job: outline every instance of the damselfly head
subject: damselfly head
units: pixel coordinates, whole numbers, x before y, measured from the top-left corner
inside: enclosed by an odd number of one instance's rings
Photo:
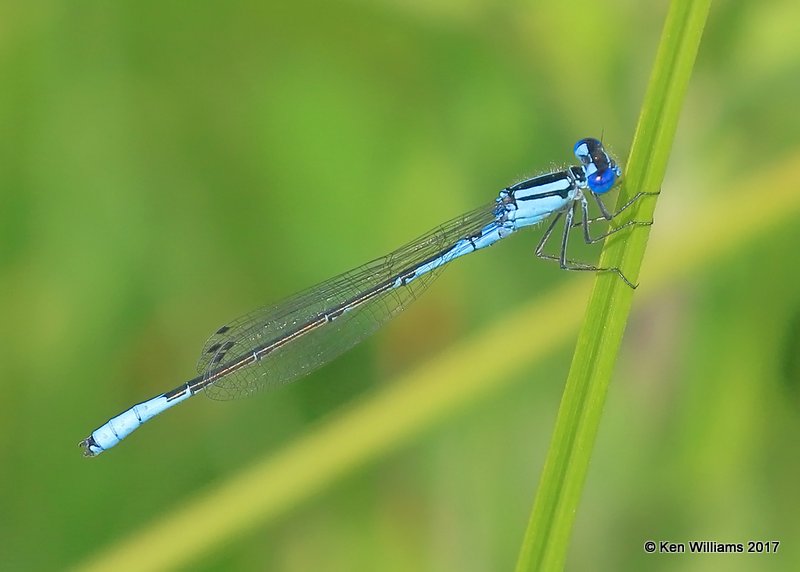
[[[574,153],[584,167],[588,185],[591,191],[596,194],[602,194],[608,192],[614,185],[621,174],[617,165],[607,153],[599,140],[592,138],[586,138],[577,142],[574,148]]]

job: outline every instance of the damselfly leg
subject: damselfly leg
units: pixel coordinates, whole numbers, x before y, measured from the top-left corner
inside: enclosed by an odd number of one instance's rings
[[[591,224],[597,222],[610,222],[628,208],[637,202],[641,198],[647,196],[655,196],[660,195],[661,190],[657,192],[639,192],[637,193],[614,213],[610,213],[599,195],[592,194],[598,206],[602,216],[586,220],[586,223]],[[583,220],[574,223],[573,226],[578,226],[583,224]],[[647,226],[653,223],[650,220],[650,223],[642,223],[643,226]]]
[[[634,290],[637,286],[630,281],[618,267],[600,267],[572,260],[567,257],[569,234],[572,228],[582,225],[584,242],[588,244],[594,244],[616,233],[625,228],[641,226],[651,226],[653,222],[629,221],[617,227],[613,227],[606,232],[596,237],[591,236],[589,227],[592,223],[600,221],[611,221],[643,196],[660,194],[659,192],[653,193],[639,192],[614,213],[610,213],[598,195],[592,194],[598,204],[602,217],[590,219],[588,202],[584,195],[580,197],[581,220],[574,221],[577,202],[572,205],[564,212],[560,212],[555,215],[545,231],[535,250],[536,256],[542,259],[558,262],[561,269],[575,271],[612,272],[618,275],[624,283]],[[558,256],[546,254],[544,249],[562,216],[565,216],[564,227]]]

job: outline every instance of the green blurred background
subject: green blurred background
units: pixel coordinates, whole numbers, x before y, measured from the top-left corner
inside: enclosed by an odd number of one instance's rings
[[[166,414],[96,461],[82,459],[75,444],[112,414],[188,379],[205,336],[227,320],[389,251],[441,222],[491,199],[502,186],[570,160],[572,144],[581,136],[600,136],[625,161],[668,4],[612,0],[605,2],[327,2],[300,0],[280,3],[4,3],[0,8],[0,286],[3,326],[0,416],[0,570],[56,570],[85,560],[308,433],[356,399],[368,399],[396,377],[481,330],[522,303],[580,278],[534,259],[535,231],[457,263],[408,311],[370,341],[299,383],[258,398],[225,404],[199,398]],[[800,297],[796,249],[800,230],[793,222],[751,239],[677,282],[641,287],[661,289],[633,310],[568,557],[569,570],[795,570],[800,568],[800,500]],[[475,407],[454,413],[420,438],[341,479],[277,519],[257,526],[186,566],[193,570],[468,571],[511,570],[516,560],[573,349],[571,342]],[[738,0],[713,5],[656,217],[652,240],[670,241],[698,208],[730,200],[734,184],[799,156],[800,4],[793,0],[757,3]],[[782,540],[778,555],[647,556],[640,547],[645,540]],[[509,342],[535,345],[549,325],[532,322],[529,338]],[[770,187],[749,188],[770,203]]]

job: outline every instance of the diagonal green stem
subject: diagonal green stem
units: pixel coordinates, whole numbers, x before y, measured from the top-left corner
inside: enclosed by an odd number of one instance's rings
[[[564,567],[571,531],[587,472],[612,372],[632,302],[633,291],[613,273],[597,275],[577,344],[537,495],[517,564],[517,572],[537,570],[558,570]],[[621,205],[638,192],[658,192],[663,179],[681,108],[710,6],[710,0],[673,0],[666,19],[657,55],[633,143],[619,200]],[[619,233],[606,242],[600,261],[600,267],[619,267],[633,282],[637,281],[650,228],[637,227]],[[655,197],[646,197],[640,204],[621,215],[620,224],[632,219],[649,220],[655,206]]]

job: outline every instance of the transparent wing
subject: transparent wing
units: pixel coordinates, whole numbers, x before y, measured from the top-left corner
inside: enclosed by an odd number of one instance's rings
[[[496,220],[494,202],[443,224],[390,254],[323,282],[272,306],[265,307],[243,316],[219,328],[204,345],[197,369],[207,380],[225,364],[231,363],[321,317],[343,304],[433,257],[466,237],[475,236],[487,225]],[[214,399],[233,399],[291,382],[328,362],[354,346],[410,304],[437,277],[443,265],[408,283],[377,294],[367,301],[269,352],[259,361],[222,377],[208,386],[204,392]]]

